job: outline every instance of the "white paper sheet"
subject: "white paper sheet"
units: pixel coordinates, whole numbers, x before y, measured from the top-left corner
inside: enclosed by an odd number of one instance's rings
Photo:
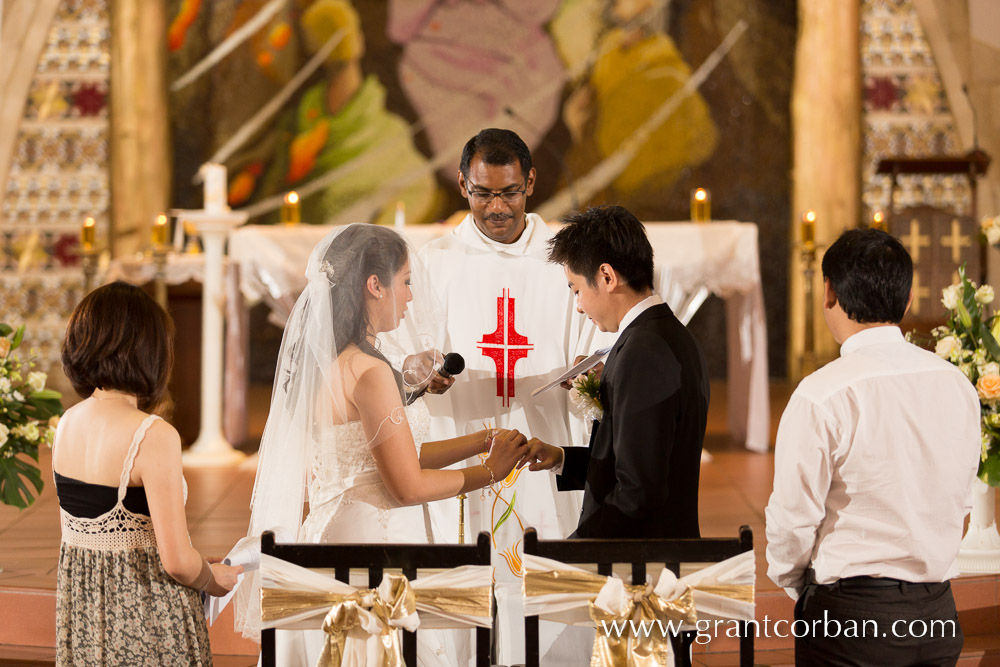
[[[593,354],[575,365],[550,383],[537,388],[531,392],[532,396],[542,393],[566,381],[590,370],[599,364],[603,358],[607,355],[611,348],[607,347],[598,350]]]

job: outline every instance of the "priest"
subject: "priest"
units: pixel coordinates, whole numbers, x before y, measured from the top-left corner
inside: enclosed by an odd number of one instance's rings
[[[446,351],[462,354],[467,369],[452,382],[439,379],[430,390],[444,392],[426,399],[432,415],[431,440],[482,430],[484,423],[503,428],[516,428],[546,442],[564,442],[586,447],[585,424],[571,413],[567,391],[558,386],[533,396],[532,392],[555,379],[579,356],[604,343],[591,322],[577,312],[561,268],[547,261],[547,241],[553,234],[539,215],[525,213],[526,202],[533,192],[536,174],[528,147],[514,131],[486,128],[465,144],[457,179],[462,195],[468,200],[471,212],[449,235],[427,244],[420,252],[447,315]],[[563,539],[575,529],[583,500],[579,492],[558,493],[554,476],[529,472],[525,467],[478,494],[470,494],[466,504],[465,534],[468,542],[481,530],[492,531],[497,582],[516,582],[520,574],[520,549],[523,529],[532,526],[543,539]],[[457,542],[459,517],[457,500],[432,502],[431,514],[436,542]]]

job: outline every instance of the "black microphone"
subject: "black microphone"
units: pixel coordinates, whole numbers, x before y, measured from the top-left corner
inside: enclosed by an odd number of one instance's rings
[[[465,368],[465,362],[463,357],[458,353],[451,352],[444,356],[442,366],[438,371],[439,375],[445,378],[450,378],[463,372]]]
[[[450,378],[463,372],[465,368],[465,362],[463,357],[457,353],[449,353],[443,357],[442,365],[436,372],[444,378]],[[406,395],[406,404],[409,405],[422,396],[427,392],[430,384],[429,380],[422,388]]]

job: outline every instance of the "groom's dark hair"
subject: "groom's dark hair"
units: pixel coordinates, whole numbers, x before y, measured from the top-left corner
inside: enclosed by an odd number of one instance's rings
[[[565,226],[549,242],[549,261],[564,265],[571,271],[586,278],[588,285],[594,286],[599,267],[605,263],[609,264],[624,280],[629,287],[636,291],[653,288],[653,251],[641,222],[625,208],[618,206],[603,206],[591,208],[567,218]]]

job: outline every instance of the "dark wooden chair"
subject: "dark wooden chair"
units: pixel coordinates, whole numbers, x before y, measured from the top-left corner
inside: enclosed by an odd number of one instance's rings
[[[325,544],[275,543],[274,532],[268,531],[261,535],[261,552],[303,567],[334,569],[336,579],[349,584],[350,569],[368,569],[368,587],[377,588],[382,580],[384,568],[399,569],[410,580],[417,578],[417,570],[426,568],[445,569],[469,565],[491,565],[491,552],[489,535],[485,532],[479,533],[476,544],[460,545],[397,544]],[[476,667],[490,667],[491,628],[476,628]],[[261,664],[265,667],[275,667],[275,629],[264,629],[261,634]],[[405,663],[412,667],[417,665],[417,643],[416,632],[403,631],[402,652]]]
[[[607,539],[539,540],[536,531],[531,528],[525,530],[523,552],[569,564],[596,563],[599,575],[611,576],[615,563],[631,564],[632,582],[646,582],[647,563],[663,563],[679,577],[680,563],[709,563],[722,561],[753,549],[752,529],[745,525],[740,527],[738,538],[664,539]],[[526,667],[539,667],[539,616],[525,616],[525,645]],[[671,638],[677,667],[691,666],[691,647],[696,637],[696,632],[686,632]],[[746,631],[740,639],[740,667],[752,667],[754,659],[754,634]]]

